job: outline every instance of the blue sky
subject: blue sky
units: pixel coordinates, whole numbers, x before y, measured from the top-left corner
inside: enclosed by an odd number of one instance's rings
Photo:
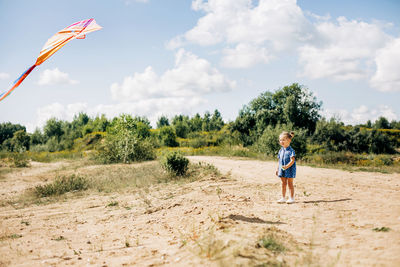
[[[34,63],[43,45],[53,34],[74,22],[93,17],[104,29],[87,35],[86,40],[73,40],[32,72],[19,88],[0,103],[0,122],[22,123],[30,131],[42,126],[51,116],[68,121],[81,110],[92,116],[104,113],[110,118],[123,112],[148,117],[153,123],[162,115],[172,116],[178,114],[192,115],[218,109],[226,121],[235,119],[241,107],[266,90],[272,91],[295,82],[307,86],[323,103],[323,116],[338,116],[346,123],[361,123],[384,116],[391,120],[400,120],[400,19],[400,2],[393,0],[372,1],[266,0],[251,1],[247,0],[83,0],[56,1],[44,0],[0,0],[0,87],[3,92],[24,71]]]

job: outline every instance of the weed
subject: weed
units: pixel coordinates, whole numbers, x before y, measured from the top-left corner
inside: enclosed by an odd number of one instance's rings
[[[282,252],[286,250],[286,248],[280,243],[276,240],[276,236],[272,234],[267,235],[269,236],[265,236],[260,239],[257,244],[257,247],[262,247],[267,249],[273,252]]]
[[[119,205],[118,201],[110,201],[112,202],[108,203],[106,207],[111,207],[118,206]]]
[[[21,221],[21,224],[26,224],[24,225],[28,226],[31,224],[27,221]]]
[[[52,239],[51,240],[57,241],[61,241],[67,239],[65,237],[60,235],[59,237]]]
[[[214,230],[214,228],[212,227],[204,234],[200,237],[196,236],[196,238],[191,240],[193,240],[194,241],[198,248],[198,253],[201,257],[205,257],[211,260],[214,260],[222,258],[222,253],[225,248],[224,242],[221,240],[217,239]]]
[[[374,228],[371,230],[378,232],[387,232],[391,230],[389,227],[381,227],[379,228]]]
[[[130,247],[130,243],[127,237],[125,237],[125,247],[128,247],[126,248]]]
[[[222,189],[218,186],[216,189],[217,197],[218,195],[219,200],[221,200],[221,196],[220,196],[222,192]]]
[[[24,153],[12,153],[12,160],[13,166],[18,168],[29,167],[29,160]]]
[[[84,177],[73,174],[68,177],[64,176],[55,178],[55,181],[49,184],[36,186],[34,192],[37,197],[45,197],[64,194],[64,193],[74,191],[82,191],[88,189],[89,185],[88,180]]]
[[[19,234],[13,234],[8,237],[11,239],[15,239],[20,238],[23,236]]]

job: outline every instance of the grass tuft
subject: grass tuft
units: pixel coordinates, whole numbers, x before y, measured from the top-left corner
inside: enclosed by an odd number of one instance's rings
[[[68,176],[57,177],[54,182],[44,185],[40,185],[35,187],[34,192],[37,197],[46,197],[55,195],[59,195],[63,194],[67,192],[88,190],[89,185],[89,181],[84,177],[73,174]]]
[[[374,228],[371,230],[378,232],[389,232],[391,229],[388,227],[379,227],[381,228],[376,227],[378,228]]]
[[[118,201],[113,201],[109,203],[108,202],[107,207],[114,207],[119,205]]]
[[[257,244],[257,247],[262,247],[267,249],[273,252],[282,252],[286,250],[286,249],[281,243],[277,241],[275,236],[271,234],[267,235],[269,236],[265,236],[260,239]]]

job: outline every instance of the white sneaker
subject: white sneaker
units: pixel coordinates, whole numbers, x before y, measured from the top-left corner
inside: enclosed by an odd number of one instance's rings
[[[286,202],[287,204],[291,204],[295,202],[294,199],[294,198],[289,197],[289,198]]]
[[[285,203],[286,202],[286,198],[284,197],[283,197],[276,202],[278,203]]]

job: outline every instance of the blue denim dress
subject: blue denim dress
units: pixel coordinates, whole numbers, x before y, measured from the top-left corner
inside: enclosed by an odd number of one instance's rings
[[[278,173],[278,177],[293,178],[297,177],[296,176],[296,162],[289,168],[285,170],[284,169],[283,171],[281,167],[286,165],[289,164],[290,160],[291,157],[295,157],[295,151],[290,147],[292,146],[288,146],[287,148],[282,147],[279,151],[278,153],[279,167]]]

